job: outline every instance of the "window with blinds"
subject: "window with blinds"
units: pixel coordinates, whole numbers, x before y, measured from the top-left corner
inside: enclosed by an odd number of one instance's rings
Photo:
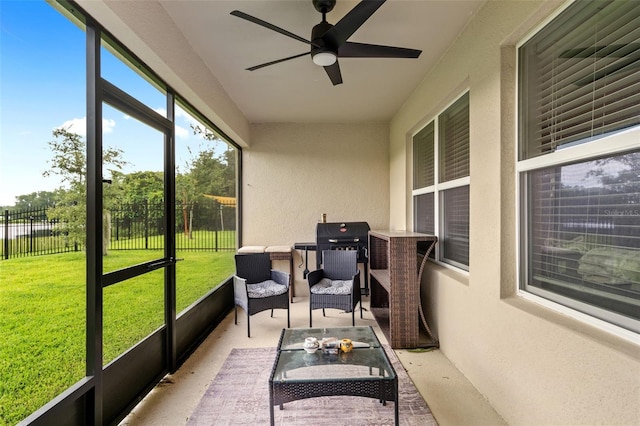
[[[607,134],[640,124],[640,6],[637,1],[600,1],[577,1],[541,31],[525,43],[519,50],[520,86],[519,84],[521,160],[553,152],[560,147],[584,143]]]
[[[521,244],[521,288],[525,291],[618,326],[640,333],[640,6],[634,1],[596,1],[575,2],[519,48],[519,156]],[[637,144],[619,144],[622,130],[633,139],[637,134]],[[570,145],[573,149],[559,152]]]
[[[528,226],[530,233],[529,272],[529,284],[560,296],[571,298],[595,307],[610,310],[632,319],[640,320],[640,151],[573,164],[544,168],[530,172],[528,180],[529,207]]]
[[[436,247],[436,252],[429,255],[441,262],[466,270],[469,264],[469,93],[467,92],[413,136],[413,229],[417,232],[436,234],[439,238],[439,243]]]

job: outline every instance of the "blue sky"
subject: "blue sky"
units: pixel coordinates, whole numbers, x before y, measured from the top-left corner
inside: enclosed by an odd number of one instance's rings
[[[57,177],[43,177],[43,172],[49,169],[48,160],[53,156],[47,143],[53,139],[52,130],[64,126],[81,135],[85,136],[85,41],[84,32],[43,0],[0,0],[0,205],[12,205],[16,196],[43,190],[51,191],[62,185]],[[124,150],[124,160],[130,162],[125,172],[144,170],[160,171],[163,163],[162,139],[159,134],[113,108],[105,107],[103,125],[105,146]],[[161,113],[165,114],[165,99],[163,95],[103,48],[102,59],[102,76]],[[196,153],[204,143],[203,138],[193,136],[189,125],[194,119],[178,110],[176,122],[176,163],[182,170],[190,157],[186,149],[187,145]]]

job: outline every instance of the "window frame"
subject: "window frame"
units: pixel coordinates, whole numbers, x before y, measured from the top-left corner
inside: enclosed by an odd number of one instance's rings
[[[467,87],[455,96],[420,126],[411,135],[411,190],[411,217],[412,229],[416,231],[417,207],[414,197],[427,194],[433,194],[434,212],[434,234],[439,238],[439,243],[431,253],[430,260],[442,266],[469,275],[469,266],[451,259],[443,258],[444,230],[444,195],[447,190],[464,187],[470,188],[470,170],[468,175],[440,183],[441,173],[440,120],[441,116],[451,107],[465,96],[469,97],[468,108],[470,107],[470,89]],[[414,138],[429,125],[433,125],[434,162],[433,167],[433,184],[414,189],[413,184],[415,180],[414,151]],[[470,208],[468,214],[470,215]]]
[[[528,205],[530,199],[527,188],[530,172],[554,166],[564,166],[604,157],[611,157],[640,149],[640,126],[627,128],[596,137],[585,138],[579,142],[557,147],[555,151],[525,159],[520,159],[523,144],[521,124],[522,115],[521,100],[520,61],[516,60],[516,80],[515,99],[516,111],[514,160],[515,166],[516,194],[515,198],[516,220],[516,295],[520,297],[608,332],[627,339],[637,340],[640,329],[640,322],[612,311],[588,304],[575,299],[545,290],[529,283],[528,278],[530,270],[529,257],[531,250],[529,239]],[[533,37],[543,31],[545,27],[576,2],[570,0],[530,32],[515,47],[516,59],[519,58],[521,48]]]

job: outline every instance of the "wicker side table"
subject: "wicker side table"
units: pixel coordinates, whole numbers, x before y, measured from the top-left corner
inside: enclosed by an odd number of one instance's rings
[[[418,254],[419,247],[429,253],[437,241],[437,237],[432,235],[403,231],[385,231],[371,230],[369,234],[369,268],[371,287],[371,303],[372,313],[378,307],[383,307],[388,315],[388,340],[393,348],[415,348],[419,346],[419,338],[420,332],[419,317],[424,317],[421,312]]]

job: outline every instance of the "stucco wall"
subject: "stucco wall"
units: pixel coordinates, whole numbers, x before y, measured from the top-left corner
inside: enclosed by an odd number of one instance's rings
[[[389,201],[389,129],[387,124],[256,124],[251,126],[251,146],[243,150],[243,218],[251,218],[243,223],[243,245],[292,245],[296,242],[315,241],[315,230],[322,213],[327,213],[327,222],[367,221],[372,229],[386,228],[388,223]],[[297,268],[301,258],[296,257],[296,279],[300,282],[302,269]],[[315,253],[311,253],[308,260],[315,270]],[[305,290],[303,285],[297,285],[300,291]]]
[[[390,227],[398,229],[411,229],[411,163],[410,138],[412,133],[423,125],[466,89],[470,89],[470,271],[468,275],[432,265],[422,286],[424,306],[439,337],[442,351],[468,378],[510,424],[548,425],[603,424],[638,424],[640,417],[640,348],[637,337],[606,331],[588,321],[559,313],[516,294],[516,254],[515,99],[515,44],[560,6],[561,2],[500,1],[487,3],[393,119],[390,126]]]

